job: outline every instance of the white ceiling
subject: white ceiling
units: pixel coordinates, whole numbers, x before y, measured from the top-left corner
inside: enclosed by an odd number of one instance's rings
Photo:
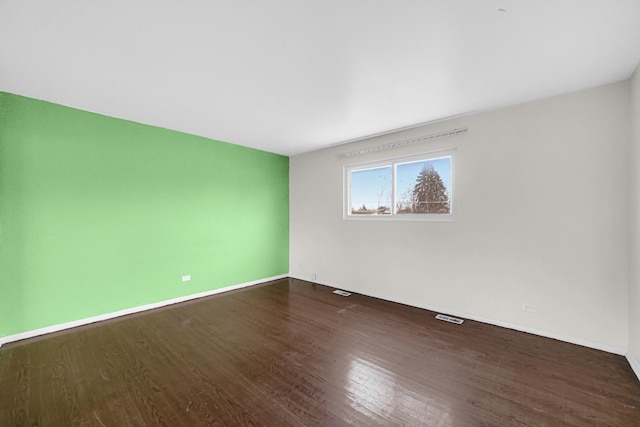
[[[515,104],[630,78],[640,59],[640,0],[213,0],[0,0],[0,90],[113,116],[288,155],[292,155],[367,136],[453,116]]]

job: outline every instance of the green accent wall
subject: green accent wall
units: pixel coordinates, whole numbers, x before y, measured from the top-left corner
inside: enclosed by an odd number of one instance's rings
[[[173,131],[113,118],[11,94],[0,92],[0,337],[188,295],[289,273],[289,157]],[[191,282],[181,282],[182,275],[192,275]]]

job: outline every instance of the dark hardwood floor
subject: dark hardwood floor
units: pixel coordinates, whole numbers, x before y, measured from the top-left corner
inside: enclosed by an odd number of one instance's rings
[[[624,357],[472,321],[459,326],[433,319],[435,313],[354,294],[344,298],[331,293],[333,289],[292,279],[282,280],[12,344],[0,348],[0,426],[237,426],[605,426],[640,426],[640,385]]]

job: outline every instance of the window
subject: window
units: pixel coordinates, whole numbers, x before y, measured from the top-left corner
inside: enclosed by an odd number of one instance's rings
[[[453,166],[454,150],[451,151],[399,158],[378,162],[345,166],[345,219],[363,218],[428,219],[438,219],[443,220],[452,219],[454,211],[453,174]]]
[[[392,200],[392,166],[383,166],[352,170],[350,175],[351,189],[351,205],[350,214],[355,215],[370,215],[375,214],[386,215],[391,214]]]

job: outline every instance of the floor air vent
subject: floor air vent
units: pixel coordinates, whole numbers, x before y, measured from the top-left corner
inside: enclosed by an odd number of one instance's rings
[[[333,291],[333,293],[339,295],[344,296],[346,297],[351,295],[351,293],[349,292],[337,289]]]
[[[435,315],[436,319],[441,320],[452,323],[457,324],[461,324],[465,321],[462,319],[461,319],[445,315],[441,314]]]

